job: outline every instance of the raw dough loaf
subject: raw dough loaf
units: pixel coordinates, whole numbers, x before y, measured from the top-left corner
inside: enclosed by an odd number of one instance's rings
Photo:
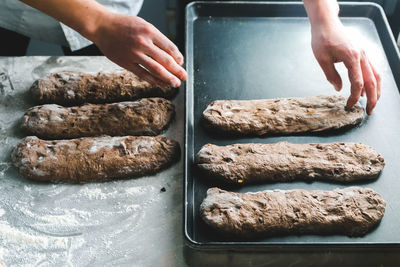
[[[170,122],[174,115],[174,106],[170,101],[162,98],[145,98],[140,100],[131,102],[124,102],[109,104],[90,104],[77,107],[64,107],[54,104],[49,104],[30,108],[25,114],[23,120],[23,126],[30,134],[46,139],[65,139],[83,137],[106,135],[116,136],[135,135],[158,135]]]
[[[377,225],[384,215],[386,203],[379,194],[368,188],[353,187],[342,189],[336,189],[332,191],[325,191],[315,190],[311,191],[299,189],[284,191],[265,191],[253,193],[237,193],[225,191],[218,188],[212,188],[207,191],[207,196],[203,201],[200,207],[200,213],[203,220],[210,226],[223,233],[243,237],[251,237],[285,235],[316,234],[338,234],[352,236],[363,236]]]
[[[203,113],[204,125],[214,131],[223,132],[235,135],[253,135],[276,134],[289,134],[305,132],[316,132],[337,129],[358,124],[364,119],[364,110],[358,102],[350,111],[345,111],[346,99],[341,96],[317,96],[313,97],[272,99],[262,100],[218,100],[211,103]]]
[[[131,136],[119,137],[111,137],[107,136],[99,137],[91,137],[67,140],[61,140],[45,141],[33,136],[30,136],[23,139],[14,150],[12,154],[12,158],[14,165],[18,168],[20,173],[29,178],[38,181],[61,181],[78,183],[117,178],[129,178],[147,175],[155,173],[167,167],[179,159],[180,153],[180,149],[179,144],[175,141],[163,136],[151,137],[142,136],[138,137]]]
[[[358,143],[303,144],[294,144],[286,142],[280,142],[273,144],[238,144],[223,146],[218,146],[211,144],[204,145],[197,154],[196,161],[198,167],[210,176],[221,180],[225,182],[241,184],[263,182],[283,182],[295,180],[303,180],[307,181],[320,180],[325,180],[341,182],[351,182],[361,180],[367,180],[377,178],[385,165],[383,157],[375,151],[372,147]]]
[[[35,99],[40,103],[54,103],[62,105],[77,105],[85,103],[107,103],[133,100],[145,97],[161,97],[170,98],[176,95],[178,89],[170,87],[161,88],[153,86],[130,72],[124,71],[120,71],[113,73],[103,73],[91,74],[73,71],[62,71],[51,75],[45,78],[35,81],[31,88],[31,91]]]

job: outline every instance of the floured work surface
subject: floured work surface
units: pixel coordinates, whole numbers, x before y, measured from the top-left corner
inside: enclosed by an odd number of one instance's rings
[[[393,54],[394,44],[388,42],[388,29],[384,27],[382,15],[376,6],[365,4],[356,5],[346,4],[341,6],[342,21],[360,43],[382,76],[382,95],[371,117],[366,117],[359,127],[328,133],[300,134],[289,136],[265,136],[257,138],[247,137],[240,138],[214,134],[203,127],[201,117],[208,104],[216,100],[243,100],[300,97],[323,95],[341,95],[347,98],[350,93],[350,86],[344,64],[335,65],[343,79],[343,90],[338,94],[327,81],[312,52],[310,26],[301,3],[246,3],[225,3],[200,3],[189,6],[187,20],[187,66],[189,77],[187,84],[187,129],[186,215],[185,233],[190,245],[208,248],[227,248],[231,249],[252,247],[285,248],[308,248],[302,245],[329,246],[371,246],[400,244],[400,217],[399,212],[400,170],[398,166],[400,141],[400,96],[395,80],[400,81],[400,63],[397,52]],[[226,190],[243,193],[277,189],[286,190],[298,189],[313,190],[330,190],[352,186],[371,188],[380,194],[387,204],[385,215],[377,228],[363,237],[349,237],[341,235],[293,235],[254,239],[244,242],[236,240],[228,240],[206,225],[200,218],[199,209],[208,189],[216,186]],[[225,187],[202,178],[193,165],[196,153],[206,144],[225,145],[245,143],[276,143],[281,141],[300,144],[309,143],[357,142],[370,146],[380,153],[385,160],[386,166],[377,180],[362,183],[358,182],[346,185],[319,181],[309,183],[297,181],[293,182],[247,185],[239,187]],[[360,103],[365,107],[366,103],[365,98]]]
[[[20,58],[0,58],[0,267],[2,262],[7,266],[34,266],[38,265],[51,266],[86,266],[91,265],[102,266],[111,265],[122,266],[134,263],[140,266],[161,266],[172,257],[177,265],[183,265],[181,220],[182,214],[182,158],[178,163],[154,176],[100,183],[91,183],[78,185],[41,183],[31,181],[18,174],[17,169],[11,166],[10,157],[11,149],[25,136],[19,129],[20,120],[26,110],[34,105],[28,91],[34,80],[62,70],[71,70],[87,72],[110,71],[119,68],[104,57],[24,57]],[[169,137],[183,144],[183,94],[179,93],[172,101],[176,108],[176,117],[168,128],[162,135]],[[157,253],[149,251],[157,243]]]

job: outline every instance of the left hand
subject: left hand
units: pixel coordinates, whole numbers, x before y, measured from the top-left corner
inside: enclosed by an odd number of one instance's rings
[[[334,63],[343,62],[348,70],[348,74],[351,85],[351,94],[347,102],[346,108],[350,108],[354,106],[362,95],[367,94],[367,114],[371,115],[374,108],[381,94],[381,78],[376,68],[372,65],[363,49],[355,45],[351,39],[342,23],[338,19],[328,24],[323,24],[313,25],[312,30],[312,46],[313,52],[327,79],[335,88],[339,92],[342,87],[342,79],[335,68]]]

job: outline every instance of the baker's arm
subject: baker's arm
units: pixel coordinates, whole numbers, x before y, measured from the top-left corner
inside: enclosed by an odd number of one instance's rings
[[[108,58],[120,66],[129,70],[151,83],[159,85],[169,84],[175,87],[179,86],[182,80],[186,80],[187,75],[185,70],[181,66],[184,60],[182,55],[173,43],[151,24],[138,17],[122,15],[110,12],[105,7],[93,0],[70,0],[66,1],[54,0],[21,0],[25,3],[53,17],[77,31],[89,40],[93,41]]]
[[[347,103],[348,108],[352,107],[358,100],[360,96],[367,95],[367,112],[370,116],[380,96],[381,92],[380,76],[378,72],[369,60],[363,49],[357,46],[352,42],[338,16],[339,11],[339,7],[336,0],[303,0],[304,5],[311,24],[312,38],[312,48],[315,56],[320,65],[323,70],[328,81],[333,84],[336,90],[341,90],[342,86],[342,81],[340,76],[335,68],[334,63],[339,62],[343,62],[348,70],[348,74],[351,85],[351,94]]]

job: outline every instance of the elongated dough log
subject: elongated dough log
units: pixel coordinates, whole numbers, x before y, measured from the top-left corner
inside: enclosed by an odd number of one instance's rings
[[[178,89],[170,87],[163,88],[154,86],[136,76],[132,73],[127,71],[119,71],[112,73],[101,73],[91,74],[74,71],[61,71],[63,72],[54,73],[47,77],[38,80],[34,82],[30,90],[35,100],[42,104],[47,103],[54,103],[66,106],[79,105],[85,103],[108,103],[133,100],[145,97],[159,97],[170,98],[176,95]]]
[[[294,144],[286,142],[281,142],[273,144],[258,144],[254,143],[246,144],[238,144],[223,146],[218,146],[210,144],[203,146],[196,156],[196,162],[198,167],[208,175],[227,183],[237,183],[241,184],[265,182],[285,182],[295,180],[303,180],[308,181],[321,180],[325,180],[337,182],[352,182],[362,180],[368,180],[377,178],[385,165],[383,157],[375,151],[372,147],[358,143],[303,144]]]
[[[212,188],[207,191],[207,195],[200,207],[200,213],[203,220],[213,228],[223,233],[246,238],[282,235],[323,234],[338,234],[352,236],[363,236],[377,225],[384,215],[386,203],[379,194],[371,189],[358,187],[351,187],[343,189],[337,189],[330,191],[296,189],[285,191],[264,191],[253,193],[237,193],[225,191],[218,188]]]
[[[161,98],[145,98],[137,101],[108,104],[90,104],[77,107],[64,107],[54,104],[49,104],[30,108],[25,114],[23,120],[23,126],[30,134],[46,139],[64,139],[105,135],[117,136],[134,135],[158,135],[171,121],[175,113],[173,104],[168,100]]]
[[[31,179],[39,181],[59,181],[79,183],[117,178],[130,178],[153,174],[169,166],[179,159],[180,153],[180,149],[179,144],[175,141],[166,137],[161,136],[151,137],[142,136],[138,137],[131,136],[119,137],[108,137],[110,136],[78,138],[80,139],[45,141],[33,136],[29,136],[21,140],[12,153],[12,158],[14,165],[18,168],[20,173]]]
[[[255,100],[217,100],[208,105],[203,113],[204,125],[214,131],[235,135],[253,135],[276,134],[290,134],[308,132],[317,132],[329,130],[333,130],[355,125],[361,123],[364,117],[364,110],[358,102],[350,111],[345,111],[346,99],[341,96],[316,96],[314,97],[290,98]]]

